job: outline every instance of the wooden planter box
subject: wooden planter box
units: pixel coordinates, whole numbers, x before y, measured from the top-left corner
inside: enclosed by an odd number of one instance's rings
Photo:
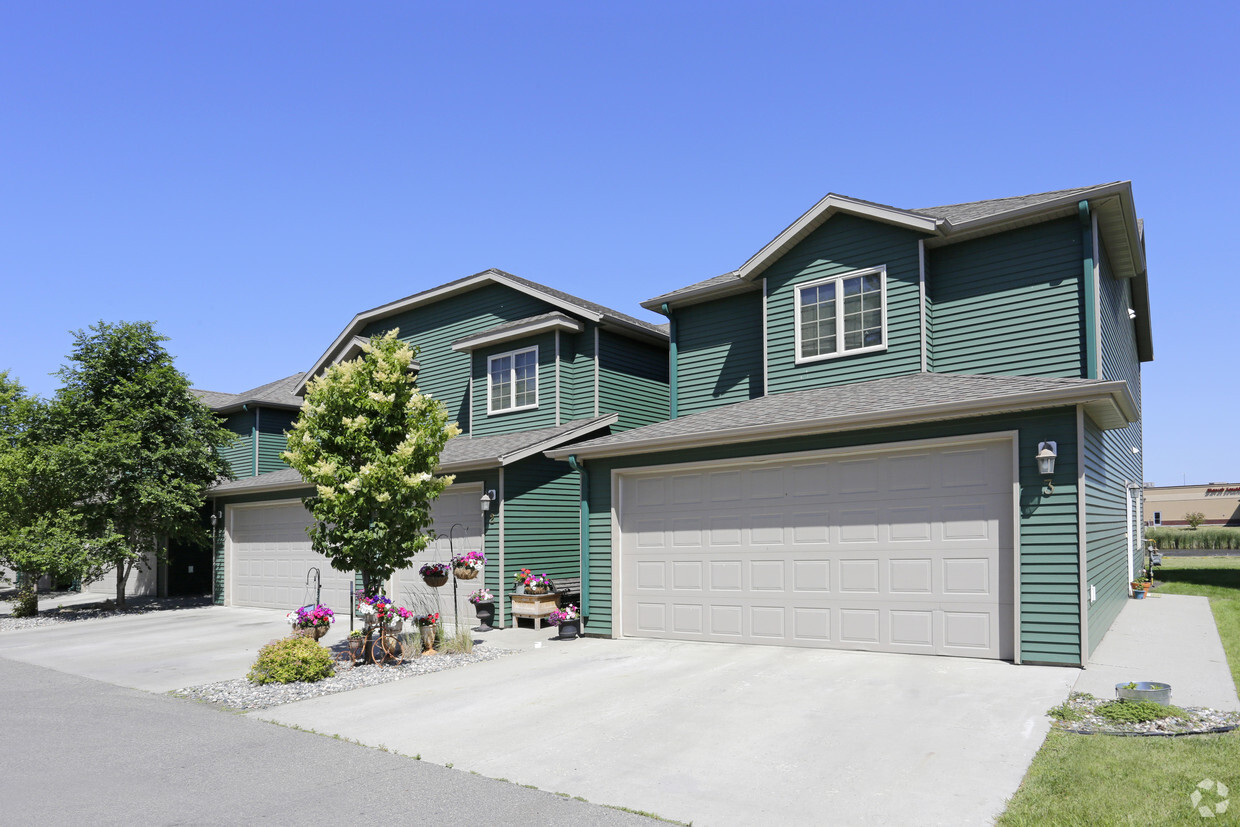
[[[541,629],[543,621],[548,618],[551,612],[559,608],[559,595],[553,592],[544,594],[511,594],[512,606],[513,625],[517,627],[519,618],[528,618],[535,621],[535,628]]]

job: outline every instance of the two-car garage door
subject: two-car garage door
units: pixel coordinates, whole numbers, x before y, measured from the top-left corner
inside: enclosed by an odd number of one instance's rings
[[[318,567],[322,581],[321,603],[348,614],[354,587],[354,575],[333,569],[328,560],[313,550],[305,530],[312,519],[299,500],[249,505],[230,505],[227,511],[226,602],[230,605],[291,610],[315,600],[314,587],[306,584],[310,568]],[[387,585],[391,597],[424,612],[435,608],[433,597],[409,594],[421,588],[421,579],[415,575],[418,567],[428,560],[449,561],[452,552],[482,549],[481,520],[479,504],[480,485],[451,486],[434,504],[432,533],[445,535],[444,540],[434,542],[409,571],[399,572]],[[451,532],[452,544],[445,538]]]
[[[1012,582],[1014,498],[1012,440],[928,445],[911,449],[682,466],[623,474],[619,480],[621,632],[631,636],[1002,658],[1013,657]]]

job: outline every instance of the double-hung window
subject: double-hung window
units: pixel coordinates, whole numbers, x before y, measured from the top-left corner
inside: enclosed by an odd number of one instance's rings
[[[886,289],[885,268],[880,267],[821,279],[797,286],[796,292],[796,362],[814,361],[868,351],[884,350],[887,346],[886,323]]]
[[[538,407],[538,347],[528,348],[488,357],[488,414]]]

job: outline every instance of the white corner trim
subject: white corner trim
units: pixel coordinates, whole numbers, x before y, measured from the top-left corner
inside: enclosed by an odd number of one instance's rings
[[[622,508],[622,491],[619,471],[613,468],[610,473],[611,491],[612,502],[610,512],[612,548],[611,557],[612,638],[617,639],[623,637],[623,605],[622,601],[623,575],[620,565],[622,537],[619,515]]]
[[[927,313],[926,259],[925,254],[925,239],[918,239],[919,280],[919,307],[920,329],[920,370],[925,373],[928,369]]]
[[[1022,661],[1021,632],[1021,613],[1022,607],[1021,584],[1021,573],[1022,563],[1020,539],[1021,531],[1020,497],[1021,493],[1020,478],[1020,432],[1015,430],[1012,434],[1013,511],[1012,521],[1013,535],[1013,607],[1014,663],[1019,665]]]
[[[768,308],[768,280],[763,276],[762,283],[762,346],[763,396],[769,396],[769,329]]]
[[[561,368],[560,364],[561,354],[561,342],[560,331],[557,327],[555,331],[554,345],[555,349],[554,355],[555,363],[554,377],[555,387],[555,423],[558,427],[561,423]]]
[[[600,341],[599,328],[597,324],[594,327],[594,361],[594,414],[596,417],[600,415],[600,353],[599,355]]]
[[[495,505],[498,515],[499,574],[498,580],[499,614],[499,628],[506,628],[505,619],[505,597],[504,592],[505,574],[505,510],[504,506],[505,490],[505,478],[503,465],[498,470],[498,482],[497,501]]]
[[[1093,264],[1092,269],[1093,287],[1095,299],[1094,304],[1094,323],[1095,353],[1097,354],[1099,379],[1102,375],[1102,364],[1103,358],[1101,324],[1101,307],[1103,299],[1101,290],[1100,249],[1099,231],[1097,210],[1090,210],[1091,222],[1092,258]]]
[[[1079,608],[1080,616],[1080,660],[1082,668],[1087,667],[1089,650],[1088,630],[1088,586],[1087,553],[1085,449],[1084,432],[1084,405],[1078,404],[1076,410],[1077,465],[1078,527]]]

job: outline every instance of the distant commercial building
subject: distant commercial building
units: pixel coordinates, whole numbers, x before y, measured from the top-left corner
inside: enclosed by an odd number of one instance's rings
[[[1206,516],[1202,525],[1225,526],[1240,526],[1240,483],[1211,483],[1203,485],[1189,485],[1160,487],[1148,486],[1144,488],[1146,526],[1188,526],[1185,516],[1193,512],[1199,512]]]

